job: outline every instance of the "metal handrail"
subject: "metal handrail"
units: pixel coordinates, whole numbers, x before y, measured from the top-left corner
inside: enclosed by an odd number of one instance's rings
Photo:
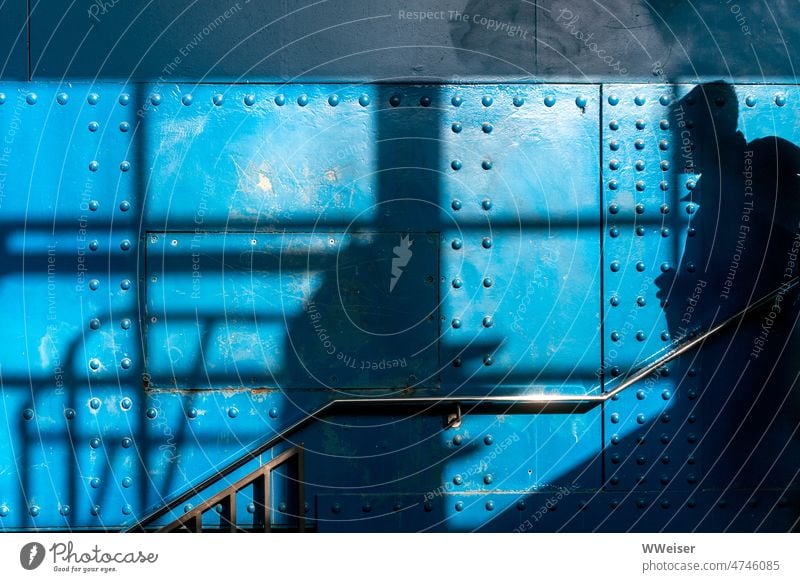
[[[685,336],[675,340],[663,350],[655,354],[650,363],[643,362],[637,371],[621,380],[618,385],[608,391],[597,394],[590,393],[602,390],[602,385],[597,386],[587,394],[566,395],[550,394],[501,395],[400,397],[338,398],[329,401],[313,412],[307,415],[192,488],[140,520],[126,531],[142,531],[151,523],[171,511],[177,506],[262,454],[313,420],[328,413],[334,408],[346,407],[398,405],[413,406],[452,404],[462,405],[505,404],[510,406],[527,405],[541,406],[555,404],[594,405],[606,402],[640,380],[644,379],[660,368],[749,314],[761,308],[777,296],[785,294],[800,283],[800,276],[796,276],[758,300],[703,333]]]

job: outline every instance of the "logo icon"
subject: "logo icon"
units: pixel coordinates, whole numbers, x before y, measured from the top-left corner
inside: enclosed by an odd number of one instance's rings
[[[394,257],[392,258],[391,277],[389,288],[391,294],[403,272],[403,268],[407,266],[413,254],[411,248],[413,242],[410,238],[410,234],[400,238],[399,246],[393,247]]]
[[[37,542],[30,542],[23,546],[20,552],[20,562],[23,568],[27,570],[34,570],[42,564],[46,554],[44,546]]]

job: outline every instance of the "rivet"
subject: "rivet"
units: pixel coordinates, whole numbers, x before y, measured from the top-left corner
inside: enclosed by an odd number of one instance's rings
[[[101,402],[99,398],[94,397],[90,399],[89,404],[89,405],[92,409],[97,410],[101,407]]]
[[[619,102],[619,97],[613,94],[608,96],[608,103],[613,106],[616,106]]]
[[[224,99],[222,94],[215,94],[212,99],[213,104],[216,106],[220,106],[224,103],[223,102]]]
[[[556,102],[556,100],[554,96],[550,95],[544,98],[544,104],[548,107],[552,107]]]
[[[120,325],[122,329],[126,330],[130,328],[131,327],[131,323],[130,319],[124,318],[126,319],[121,320]]]
[[[91,508],[90,513],[94,516],[99,516],[100,512],[101,509],[99,505],[95,505]]]
[[[235,418],[238,416],[239,412],[237,408],[235,407],[230,407],[228,410],[228,416],[231,418]]]
[[[279,413],[278,409],[276,407],[272,407],[269,411],[269,416],[274,419],[278,417],[278,413]]]
[[[646,126],[646,122],[642,119],[638,119],[635,121],[635,125],[638,130],[644,130]]]
[[[393,107],[397,107],[400,105],[401,101],[401,97],[397,95],[392,95],[389,100],[389,104]]]
[[[6,101],[7,97],[5,93],[0,92],[0,105],[3,105]]]
[[[646,186],[644,181],[639,180],[635,183],[635,187],[637,191],[644,191]]]
[[[129,369],[131,366],[132,362],[130,358],[123,358],[120,363],[120,366],[124,369]]]
[[[301,94],[297,99],[297,104],[301,107],[305,107],[308,103],[309,101],[307,95],[303,94]],[[359,100],[360,103],[364,96],[362,96]]]
[[[661,443],[665,445],[669,443],[670,441],[671,440],[669,435],[667,434],[662,434],[660,438]]]
[[[126,251],[130,250],[131,246],[131,242],[130,241],[126,239],[121,242],[120,245],[121,250]]]
[[[493,125],[487,122],[483,122],[481,127],[483,132],[487,134],[491,133],[493,130]]]
[[[125,397],[121,399],[120,404],[122,410],[129,410],[132,406],[132,401],[129,397]]]
[[[146,414],[147,418],[152,420],[156,418],[158,414],[158,412],[155,408],[151,407],[146,410]]]
[[[452,363],[453,367],[461,367],[462,363],[462,359],[460,357],[456,357],[453,361]]]
[[[756,103],[756,98],[753,96],[747,96],[745,100],[746,105],[749,107],[754,107]]]
[[[645,146],[645,142],[641,139],[638,139],[634,141],[634,147],[638,150],[643,150]]]
[[[153,106],[157,106],[161,104],[162,99],[160,95],[161,94],[153,94],[150,99],[151,103]]]
[[[64,411],[64,415],[67,420],[72,420],[75,418],[76,414],[75,410],[72,408],[66,408]]]
[[[122,508],[122,513],[125,515],[129,515],[132,513],[132,509],[131,505],[127,504],[124,504]]]
[[[775,97],[775,102],[777,106],[781,107],[785,105],[787,100],[786,96],[782,93],[778,93]]]
[[[484,95],[481,101],[484,107],[488,107],[492,105],[493,103],[493,98],[489,95]]]
[[[687,397],[691,400],[693,400],[697,398],[697,393],[696,391],[692,389],[687,392]]]
[[[482,240],[482,244],[483,248],[488,249],[492,247],[493,243],[491,238],[489,237],[484,237]]]
[[[196,408],[192,407],[187,410],[187,417],[191,419],[195,419],[197,417],[198,413]]]
[[[87,98],[87,102],[91,105],[95,105],[98,103],[100,96],[96,93],[90,93]]]
[[[616,151],[619,150],[619,142],[618,142],[614,140],[609,143],[609,146],[612,151]]]
[[[621,436],[617,434],[613,434],[611,437],[610,442],[611,440],[612,445],[618,445],[621,441]]]
[[[95,172],[98,171],[99,167],[99,163],[96,161],[91,161],[88,167],[91,172]]]
[[[34,411],[30,408],[26,408],[25,410],[24,408],[22,415],[25,420],[32,420],[34,417]]]
[[[659,186],[662,191],[666,191],[669,189],[669,185],[667,181],[663,181],[663,179],[659,184]]]
[[[518,511],[522,511],[525,509],[526,505],[524,501],[522,500],[521,500],[517,502],[516,507]]]
[[[614,475],[609,480],[610,484],[613,485],[618,485],[620,481],[620,480],[618,476]]]
[[[284,95],[280,94],[281,95],[277,95],[274,99],[275,104],[278,106],[284,106],[286,102],[286,99]]]
[[[646,100],[645,96],[641,95],[637,95],[634,100],[634,101],[637,106],[641,106],[645,104]]]
[[[65,517],[69,515],[72,508],[68,505],[63,505],[59,504],[59,514]]]
[[[638,225],[635,230],[637,236],[644,236],[646,232],[644,227],[642,225]]]
[[[613,159],[609,162],[609,168],[612,170],[618,170],[620,166],[619,160]]]
[[[667,95],[662,95],[659,99],[659,101],[662,106],[666,106],[670,104],[671,100],[671,98]]]
[[[462,325],[462,323],[460,319],[456,318],[452,320],[451,324],[453,328],[457,329],[461,327]]]
[[[100,363],[99,359],[95,358],[91,358],[89,362],[89,367],[93,370],[98,370],[100,367]]]
[[[456,211],[460,210],[462,207],[462,203],[460,200],[456,199],[454,200],[453,200],[451,204],[451,208]]]
[[[121,289],[126,291],[130,289],[132,285],[132,282],[128,279],[123,279],[120,283],[120,287]]]
[[[644,509],[647,505],[646,501],[643,499],[639,498],[636,502],[636,506],[640,509]]]
[[[193,97],[189,94],[185,94],[184,96],[183,94],[181,101],[184,106],[190,106],[192,103]]]
[[[612,331],[610,335],[611,340],[615,342],[619,341],[620,337],[621,337],[619,332],[615,331]]]
[[[690,262],[686,264],[686,270],[689,272],[694,272],[696,269],[696,267],[694,263]]]
[[[427,96],[422,96],[424,97],[421,97],[419,102],[422,107],[429,107],[431,104],[431,98]]]
[[[457,238],[451,242],[451,246],[454,250],[458,250],[462,248],[463,244],[462,240]]]
[[[687,422],[690,424],[692,424],[696,423],[696,416],[692,414],[687,418]]]
[[[577,107],[583,109],[586,107],[588,102],[586,97],[584,96],[578,96],[575,101]]]
[[[660,140],[659,143],[659,149],[662,151],[667,151],[669,148],[669,142],[666,140]]]
[[[619,367],[617,366],[613,366],[610,371],[612,377],[618,377],[621,373],[621,371]]]
[[[610,421],[613,423],[619,423],[620,419],[620,414],[615,412],[610,415]]]
[[[670,125],[668,121],[666,120],[661,120],[659,124],[660,129],[665,131],[669,129]]]
[[[454,122],[451,126],[451,130],[455,133],[459,133],[461,132],[463,128],[462,124],[458,122]]]
[[[37,517],[40,513],[40,507],[36,505],[32,505],[29,509],[29,515],[33,517]]]
[[[36,93],[29,93],[26,97],[26,102],[30,105],[34,105],[38,102],[38,97]]]
[[[462,287],[463,285],[463,281],[459,278],[454,278],[452,282],[452,286],[457,289]]]
[[[615,500],[613,500],[610,502],[610,506],[612,509],[616,509],[619,505],[619,501]]]
[[[126,200],[122,200],[124,201],[120,202],[119,208],[122,212],[126,212],[130,210],[131,206],[130,202]]]
[[[244,104],[249,107],[254,105],[256,100],[255,95],[251,94],[247,94],[243,99]],[[276,99],[276,104],[277,102],[277,97]]]
[[[459,501],[455,503],[455,510],[459,512],[461,512],[462,511],[464,507],[463,502]]]
[[[636,420],[638,424],[645,424],[646,420],[646,419],[645,415],[640,413],[640,414],[637,415]]]
[[[372,507],[370,503],[367,502],[362,505],[362,512],[365,513],[369,513],[372,511]]]
[[[482,282],[484,287],[488,288],[492,286],[493,284],[493,279],[490,277],[485,277]]]
[[[696,181],[692,179],[688,179],[685,185],[688,190],[694,190],[696,186]]]
[[[130,448],[130,447],[133,443],[132,439],[129,437],[123,437],[121,440],[121,446],[124,448]]]
[[[484,328],[489,328],[493,326],[493,321],[492,317],[488,316],[485,316],[482,321],[482,324]]]
[[[646,337],[645,333],[642,331],[638,331],[636,334],[636,339],[641,342],[642,341],[644,341]]]
[[[462,436],[457,434],[453,437],[452,441],[454,445],[459,446],[461,445],[463,441],[463,437]]]
[[[459,160],[453,160],[451,163],[451,168],[456,171],[460,170],[463,166],[462,162]]]
[[[99,123],[95,121],[91,121],[88,125],[88,127],[89,131],[93,133],[98,131],[99,127]]]
[[[638,214],[643,214],[645,210],[645,206],[641,203],[637,203],[635,206],[635,212]]]
[[[516,107],[521,107],[524,103],[524,98],[520,96],[515,96],[513,99],[513,105]]]
[[[127,172],[131,169],[131,164],[127,161],[123,161],[120,165],[120,170],[123,172]]]
[[[93,330],[97,330],[101,327],[101,323],[99,319],[95,318],[92,318],[89,323],[89,327]]]
[[[364,107],[368,106],[370,102],[370,97],[366,94],[362,94],[359,98],[359,104]]]
[[[619,304],[619,298],[616,296],[612,296],[610,299],[610,304],[614,307],[618,306]]]
[[[662,171],[666,171],[669,169],[670,165],[668,161],[667,160],[663,160],[660,162],[660,166],[662,170]]]
[[[0,517],[7,517],[10,511],[8,506],[4,504],[0,506]]]
[[[638,261],[635,265],[636,270],[639,272],[643,272],[645,269],[645,265],[642,261]]]
[[[697,206],[693,203],[690,203],[686,205],[686,210],[687,214],[693,214],[697,210]]]
[[[494,509],[494,505],[493,501],[487,501],[485,505],[485,507],[487,511],[491,511]]]
[[[100,483],[100,479],[95,477],[90,480],[90,485],[91,487],[96,489],[100,487],[101,481]]]
[[[695,444],[697,441],[697,436],[693,433],[688,435],[687,440],[690,444]]]
[[[492,162],[489,160],[484,160],[481,165],[484,170],[490,170],[493,166]]]
[[[661,230],[661,236],[665,238],[670,236],[670,232],[669,228],[665,227],[664,226]]]
[[[493,364],[493,360],[492,356],[488,355],[486,355],[485,357],[484,355],[483,361],[485,366],[490,366]]]
[[[91,200],[88,205],[90,210],[94,212],[98,210],[99,208],[99,202],[95,200]]]
[[[620,269],[620,262],[615,260],[610,263],[610,268],[612,272],[618,272]]]
[[[644,400],[646,396],[646,394],[643,389],[642,391],[641,389],[636,391],[636,398],[639,400]]]
[[[610,190],[617,190],[618,188],[618,183],[616,179],[613,179],[609,181],[608,186]]]
[[[609,213],[613,214],[617,214],[619,211],[619,206],[616,202],[609,204]]]
[[[486,435],[484,439],[484,444],[487,446],[491,446],[493,443],[493,437],[490,435]]]
[[[222,504],[219,504],[219,503],[214,506],[214,511],[215,509],[216,513],[221,514],[223,510],[223,508]]]
[[[91,251],[97,251],[99,247],[99,243],[97,240],[93,240],[89,242],[88,246]]]

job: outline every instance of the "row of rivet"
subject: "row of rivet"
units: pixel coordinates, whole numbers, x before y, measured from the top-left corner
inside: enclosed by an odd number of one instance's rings
[[[780,107],[784,106],[787,102],[787,96],[783,93],[776,93],[773,98],[773,102]],[[641,106],[645,105],[647,101],[647,97],[643,95],[638,95],[634,97],[634,105]],[[673,98],[667,95],[661,95],[658,102],[663,106],[669,105],[673,102]],[[757,102],[756,97],[749,95],[743,100],[748,107],[754,107]],[[608,103],[612,106],[618,105],[621,101],[617,95],[612,94],[608,98]],[[714,102],[718,106],[725,106],[725,100],[721,97],[717,97]],[[690,106],[695,104],[694,98],[688,96],[686,103]]]
[[[56,100],[59,105],[66,105],[69,101],[69,96],[66,92],[61,92],[56,95]],[[36,105],[39,100],[37,93],[31,92],[25,96],[26,103],[30,105]],[[88,104],[94,106],[99,102],[100,98],[99,94],[95,93],[90,93],[86,99]],[[130,100],[130,96],[127,94],[121,94],[118,99],[119,104],[125,106],[129,104]],[[7,99],[6,93],[0,93],[0,105],[3,105]]]
[[[59,504],[58,508],[60,515],[65,517],[71,514],[71,506]],[[28,514],[32,517],[37,517],[40,515],[41,509],[38,505],[33,505],[28,508]],[[7,505],[0,505],[0,517],[5,517],[9,515],[10,511],[10,507]],[[93,505],[90,509],[91,516],[99,516],[102,508],[98,505]],[[124,504],[121,509],[122,514],[129,515],[133,512],[131,504]]]
[[[99,122],[95,121],[91,121],[88,125],[88,130],[92,133],[96,133],[100,128]],[[129,122],[124,121],[119,124],[119,128],[120,132],[125,133],[129,132],[131,128]]]

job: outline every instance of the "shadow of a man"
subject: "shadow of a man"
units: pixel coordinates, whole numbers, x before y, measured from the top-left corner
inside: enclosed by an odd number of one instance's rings
[[[672,125],[682,145],[673,162],[683,166],[683,173],[696,175],[686,182],[681,208],[691,215],[680,265],[656,279],[672,337],[680,338],[694,331],[705,331],[775,290],[779,291],[769,304],[704,342],[696,361],[702,364],[703,392],[699,400],[706,433],[703,454],[720,483],[765,486],[765,482],[783,486],[795,478],[793,469],[786,471],[787,461],[798,454],[796,430],[800,397],[795,387],[798,366],[794,355],[800,342],[793,332],[799,311],[795,292],[786,285],[798,274],[798,253],[800,249],[800,148],[775,135],[748,142],[739,127],[739,99],[732,85],[717,83],[696,86],[672,109]]]

